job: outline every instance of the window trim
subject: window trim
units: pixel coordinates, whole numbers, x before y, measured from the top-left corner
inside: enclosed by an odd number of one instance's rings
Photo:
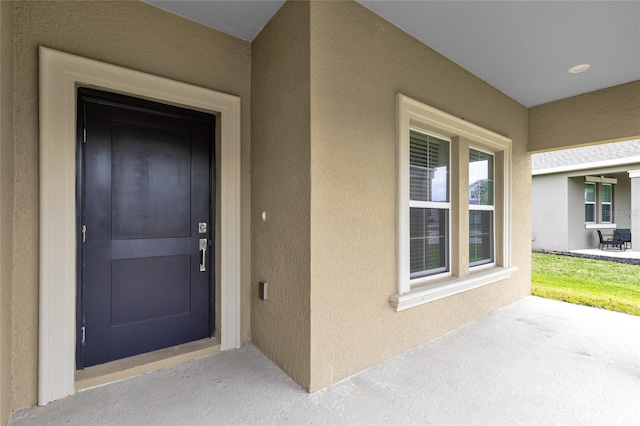
[[[594,221],[590,222],[586,221],[586,214],[584,223],[586,229],[595,229],[599,228],[604,229],[615,229],[617,225],[614,220],[615,216],[613,206],[615,204],[614,189],[614,185],[616,185],[618,180],[615,178],[610,178],[602,176],[584,176],[585,185],[593,185],[594,189],[594,196],[595,200],[592,202],[587,202],[585,196],[585,205],[593,205],[594,215]],[[611,186],[611,202],[602,202],[602,188],[604,185]],[[611,217],[609,221],[603,221],[602,206],[604,205],[610,205]]]
[[[397,200],[396,211],[397,233],[396,237],[397,251],[397,293],[390,296],[390,303],[398,311],[446,297],[510,277],[518,269],[511,266],[511,175],[512,143],[510,139],[398,93],[396,97],[397,143]],[[409,163],[410,129],[451,138],[463,138],[470,141],[470,146],[481,146],[493,150],[496,156],[494,162],[498,160],[498,152],[502,155],[501,163],[503,188],[502,194],[495,194],[494,205],[500,196],[501,207],[495,206],[495,214],[499,209],[502,216],[502,238],[500,246],[496,237],[494,258],[499,260],[491,269],[483,268],[464,277],[452,276],[442,278],[436,277],[422,281],[412,288],[409,260],[410,252],[409,234],[410,230],[409,215],[410,204],[409,185]],[[494,179],[498,178],[498,167],[495,163]],[[458,169],[452,167],[451,173],[459,173]],[[450,262],[454,261],[452,252]],[[498,246],[502,250],[498,254]]]

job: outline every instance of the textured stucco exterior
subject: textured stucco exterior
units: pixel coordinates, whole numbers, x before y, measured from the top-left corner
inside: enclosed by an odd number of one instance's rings
[[[637,117],[640,84],[634,83],[585,95],[587,110],[578,97],[529,110],[356,2],[288,1],[251,44],[136,1],[92,2],[0,2],[0,235],[2,242],[0,262],[0,424],[7,420],[9,410],[36,403],[38,351],[38,258],[31,255],[38,245],[38,45],[239,96],[242,116],[241,199],[241,331],[243,343],[250,340],[305,389],[315,391],[452,330],[530,293],[531,203],[531,168],[528,152],[640,135]],[[400,93],[512,140],[511,221],[511,264],[518,268],[511,278],[401,312],[394,311],[388,297],[397,291],[396,232],[396,93]],[[615,111],[600,118],[597,103],[604,98]],[[268,282],[268,299],[260,302],[257,292],[258,281]],[[569,129],[555,116],[569,118]],[[456,185],[464,188],[464,174]]]
[[[310,286],[310,119],[309,2],[287,2],[252,43],[252,105],[251,109],[252,141],[252,250],[253,280],[251,306],[251,322],[252,342],[305,389],[309,389]],[[267,282],[267,300],[258,299],[258,281]],[[266,220],[262,220],[262,212],[266,213]]]
[[[13,402],[11,365],[13,360],[12,353],[12,289],[13,253],[13,202],[14,198],[13,135],[13,4],[9,2],[0,2],[0,396],[0,424],[6,423],[11,410],[14,406]]]
[[[527,152],[527,109],[362,6],[354,2],[312,2],[311,10],[311,391],[320,389],[372,365],[449,331],[530,293],[530,161]],[[518,269],[512,278],[399,313],[389,305],[389,296],[397,291],[396,268],[396,135],[395,94],[400,93],[512,139],[513,143],[512,208],[513,219],[512,262]]]
[[[242,131],[241,186],[242,197],[241,241],[242,319],[241,323],[242,341],[250,341],[249,307],[250,285],[250,139],[249,116],[251,51],[249,43],[136,1],[120,2],[18,2],[13,6],[15,98],[14,108],[15,186],[14,239],[13,256],[15,261],[11,286],[12,294],[12,357],[13,363],[12,408],[35,404],[37,387],[38,327],[38,258],[32,254],[38,245],[38,45],[44,45],[55,49],[239,96],[242,100]],[[3,50],[2,63],[4,68],[7,53]],[[3,282],[3,289],[10,284]]]
[[[640,137],[640,80],[581,95],[529,108],[529,152],[535,152],[573,147],[583,145],[632,139]]]

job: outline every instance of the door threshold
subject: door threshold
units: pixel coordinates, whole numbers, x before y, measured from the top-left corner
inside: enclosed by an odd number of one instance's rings
[[[180,345],[122,359],[86,368],[75,372],[75,390],[78,391],[99,386],[173,366],[202,357],[220,352],[220,342],[215,338],[208,338]]]

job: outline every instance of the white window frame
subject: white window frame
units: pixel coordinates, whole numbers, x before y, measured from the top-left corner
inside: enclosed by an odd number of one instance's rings
[[[613,223],[613,185],[610,183],[600,183],[600,207],[599,211],[600,217],[600,223],[609,223],[607,224]],[[610,195],[611,198],[609,202],[604,201],[603,190],[606,185],[611,188]],[[609,205],[609,209],[610,215],[609,220],[605,220],[603,212],[603,205]]]
[[[470,146],[469,149],[493,156],[493,174],[492,178],[493,182],[492,188],[493,194],[492,201],[494,202],[490,205],[483,205],[469,204],[469,211],[489,211],[493,212],[492,219],[492,234],[491,238],[492,258],[490,262],[486,262],[473,264],[470,263],[469,268],[470,271],[474,271],[489,268],[495,266],[496,253],[495,253],[496,223],[496,217],[495,206],[496,202],[495,191],[495,178],[496,156],[494,153],[474,146]]]
[[[390,302],[397,312],[447,297],[501,280],[508,278],[518,269],[511,265],[511,170],[512,144],[511,140],[467,121],[451,115],[401,94],[396,94],[397,143],[397,220],[397,293],[390,296]],[[474,273],[460,274],[414,282],[410,278],[410,214],[409,173],[410,164],[409,151],[411,129],[444,136],[453,140],[466,139],[471,144],[488,148],[494,154],[501,153],[502,187],[500,210],[502,217],[502,230],[501,253],[497,252],[498,242],[493,258],[501,260],[490,268],[485,268]],[[458,261],[459,253],[450,252],[450,262]],[[457,231],[450,239],[462,241]],[[457,167],[452,167],[450,175],[461,172]],[[497,164],[494,164],[494,178],[497,178]],[[451,194],[457,192],[452,189]],[[454,230],[450,229],[452,235]]]
[[[586,220],[586,213],[585,216],[585,223],[596,223],[597,221],[597,208],[596,204],[597,196],[597,187],[596,183],[589,182],[585,182],[584,197],[584,204],[593,206],[593,215],[594,221],[590,222]],[[594,196],[594,201],[588,201],[586,198],[586,188],[588,185],[593,186]]]
[[[614,199],[613,188],[617,183],[617,179],[603,176],[590,176],[588,175],[584,177],[585,181],[585,185],[593,185],[595,189],[595,202],[587,202],[585,196],[585,205],[589,204],[594,206],[594,222],[587,222],[585,216],[585,229],[615,229],[617,226],[614,220],[615,215],[613,209]],[[602,185],[611,185],[611,202],[602,202]],[[611,221],[603,221],[602,212],[602,204],[611,204]]]

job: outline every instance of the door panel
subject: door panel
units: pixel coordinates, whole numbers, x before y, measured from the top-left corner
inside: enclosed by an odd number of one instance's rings
[[[111,326],[117,326],[174,315],[190,313],[190,278],[190,260],[188,255],[179,255],[166,257],[153,257],[136,259],[112,260]]]
[[[190,235],[191,213],[190,198],[191,176],[191,144],[190,135],[166,130],[114,122],[112,130],[112,210],[113,214],[112,235],[114,240],[145,238],[187,237]]]
[[[81,88],[79,95],[79,114],[86,127],[86,143],[82,145],[84,182],[81,197],[81,221],[86,227],[86,240],[82,246],[82,272],[80,326],[84,325],[85,343],[79,342],[78,369],[207,337],[213,329],[212,318],[212,255],[206,254],[206,271],[200,271],[199,239],[211,240],[213,183],[212,154],[214,116]],[[207,232],[199,233],[198,223],[209,223]]]

